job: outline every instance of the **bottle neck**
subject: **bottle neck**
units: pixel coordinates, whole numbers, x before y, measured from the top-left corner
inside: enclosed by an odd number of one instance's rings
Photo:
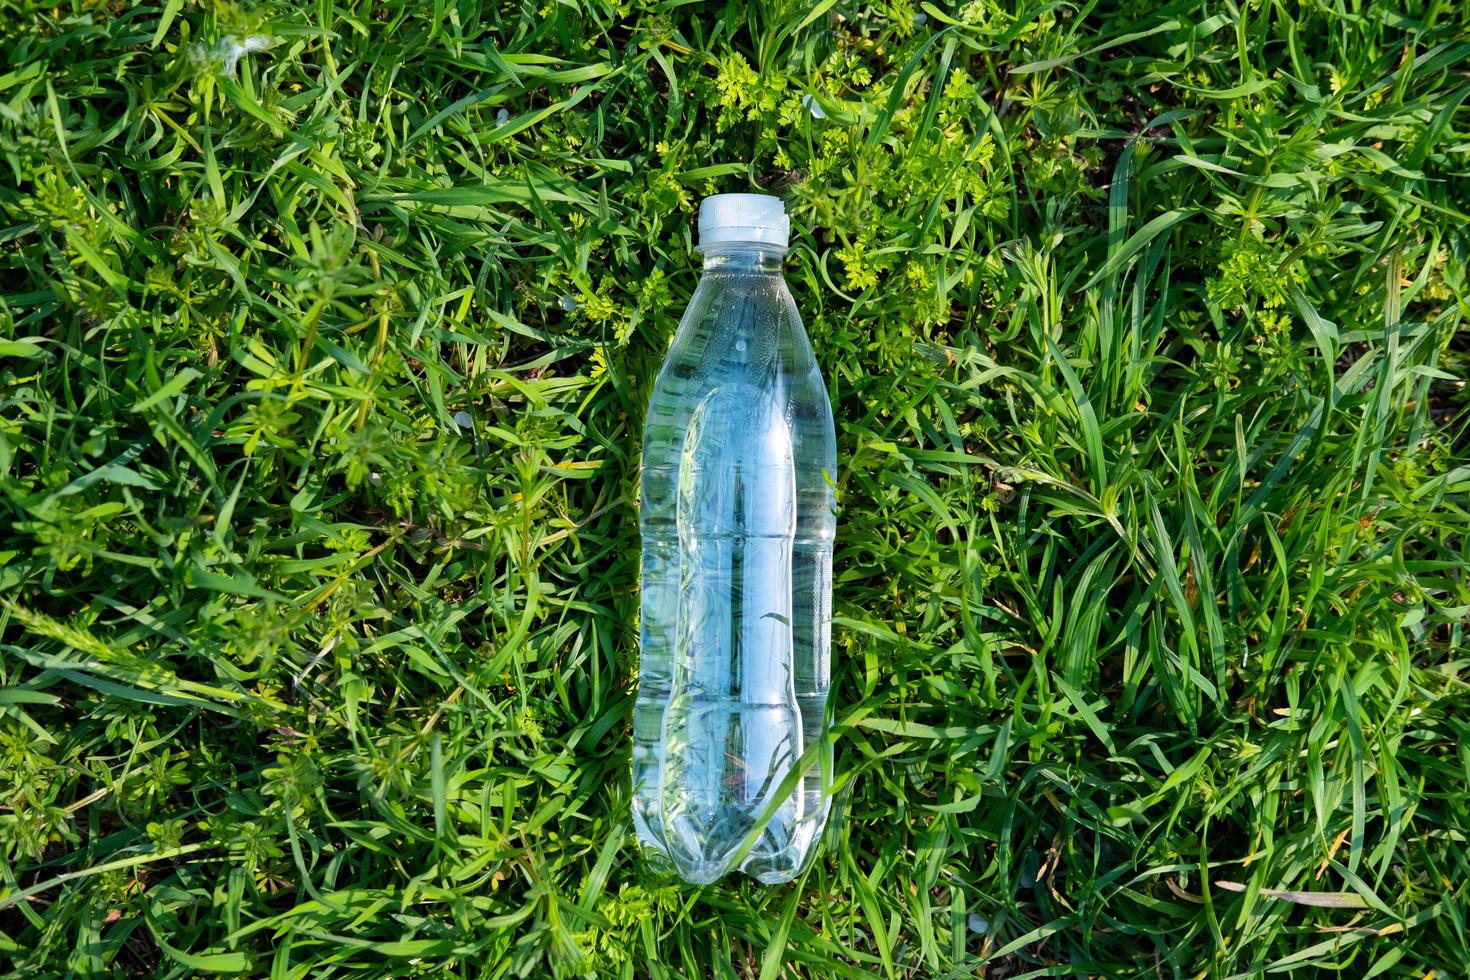
[[[786,249],[764,244],[740,243],[723,243],[703,247],[703,268],[706,272],[715,271],[732,274],[755,275],[781,275]]]

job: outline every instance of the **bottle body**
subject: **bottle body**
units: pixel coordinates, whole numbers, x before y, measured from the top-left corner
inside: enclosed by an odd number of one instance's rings
[[[831,558],[834,529],[835,440],[830,404],[801,321],[779,269],[784,249],[737,244],[707,251],[704,273],[656,382],[645,427],[641,473],[642,580],[639,690],[634,719],[634,824],[646,854],[695,883],[712,881],[737,867],[767,883],[790,880],[807,864],[827,818],[832,755],[824,731],[829,677]]]

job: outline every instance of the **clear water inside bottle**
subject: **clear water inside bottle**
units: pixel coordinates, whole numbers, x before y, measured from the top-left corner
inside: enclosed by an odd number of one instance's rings
[[[766,882],[790,880],[806,865],[826,820],[832,759],[823,724],[828,687],[835,444],[829,402],[801,322],[780,271],[781,251],[748,245],[706,251],[706,269],[656,384],[645,429],[641,479],[642,574],[640,680],[634,720],[634,822],[647,855],[692,882],[710,882],[736,867]]]

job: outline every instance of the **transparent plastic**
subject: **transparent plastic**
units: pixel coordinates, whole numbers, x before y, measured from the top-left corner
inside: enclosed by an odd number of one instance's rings
[[[834,531],[835,436],[829,400],[801,320],[782,274],[783,248],[753,243],[722,243],[705,247],[704,272],[654,387],[644,434],[641,479],[642,578],[640,679],[634,718],[634,825],[647,857],[693,883],[708,883],[737,868],[767,884],[791,880],[811,859],[827,818],[833,762],[824,724],[829,681],[831,560]]]

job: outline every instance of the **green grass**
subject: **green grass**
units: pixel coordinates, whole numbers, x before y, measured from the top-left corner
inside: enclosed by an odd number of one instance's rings
[[[0,3],[0,968],[24,975],[860,977],[1463,975],[1470,938],[1470,455],[1467,451],[1470,8],[1449,1],[851,4],[418,3]],[[636,659],[638,434],[652,379],[697,276],[691,224],[702,194],[762,188],[784,195],[794,219],[790,280],[835,401],[841,465],[833,643],[837,806],[821,857],[797,884],[684,887],[642,868],[628,818],[629,726]]]

